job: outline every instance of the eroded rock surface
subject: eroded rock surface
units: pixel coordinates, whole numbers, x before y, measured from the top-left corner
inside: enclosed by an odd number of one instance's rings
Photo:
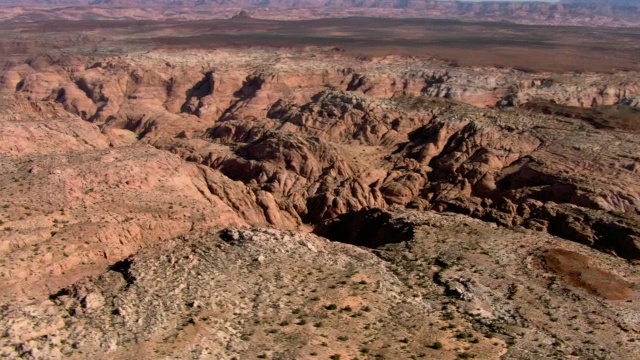
[[[154,51],[122,57],[38,57],[3,71],[0,89],[0,309],[4,334],[0,349],[7,358],[127,358],[131,357],[280,358],[383,356],[387,358],[431,357],[528,358],[568,357],[637,359],[638,355],[638,261],[640,257],[640,144],[637,111],[638,82],[636,74],[537,74],[508,69],[456,67],[433,61],[392,57],[370,60],[304,53],[229,50],[207,53]],[[311,229],[334,242],[306,233]]]

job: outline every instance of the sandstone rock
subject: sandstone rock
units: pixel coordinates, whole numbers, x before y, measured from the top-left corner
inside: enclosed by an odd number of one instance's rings
[[[632,265],[640,259],[638,141],[632,122],[619,122],[618,114],[635,114],[628,101],[639,91],[630,74],[558,74],[524,73],[511,69],[453,67],[440,62],[386,57],[360,61],[336,53],[330,62],[301,53],[186,52],[152,52],[94,59],[42,57],[10,69],[2,76],[0,119],[0,279],[0,328],[7,336],[0,341],[2,357],[60,358],[64,355],[91,357],[303,358],[311,355],[356,357],[365,344],[374,357],[458,357],[461,347],[481,357],[551,357],[574,352],[588,358],[636,358],[637,311],[637,275]],[[558,101],[551,114],[538,104]],[[440,351],[423,346],[438,341],[446,344]],[[334,242],[307,233],[311,229]]]

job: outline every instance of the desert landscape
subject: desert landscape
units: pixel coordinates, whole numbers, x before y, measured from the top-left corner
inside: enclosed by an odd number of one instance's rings
[[[367,1],[129,1],[0,1],[0,357],[13,359],[640,359],[640,29],[639,4],[629,0],[541,2]]]

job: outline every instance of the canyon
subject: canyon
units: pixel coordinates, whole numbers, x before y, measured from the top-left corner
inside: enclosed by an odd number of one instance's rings
[[[161,24],[111,21],[112,31],[82,21],[0,24],[4,52],[0,82],[0,315],[0,354],[6,358],[200,358],[204,359],[395,358],[483,359],[596,358],[634,359],[640,355],[640,75],[633,45],[621,50],[624,70],[595,56],[556,68],[555,47],[538,49],[550,66],[525,57],[530,43],[508,46],[524,51],[507,65],[467,56],[471,50],[486,53],[496,44],[484,41],[461,44],[457,59],[409,54],[367,38],[352,42],[338,31],[377,22],[370,19],[344,19],[339,30],[330,19],[309,23],[257,20],[245,15],[209,23]],[[308,23],[307,34],[329,25],[324,42],[286,39]],[[633,44],[632,31],[605,29],[606,36]],[[397,34],[416,33],[414,19],[380,24],[390,27],[405,21]],[[586,44],[604,40],[588,39],[590,28],[573,29]],[[484,24],[501,31],[547,30]],[[182,33],[162,31],[171,24]]]

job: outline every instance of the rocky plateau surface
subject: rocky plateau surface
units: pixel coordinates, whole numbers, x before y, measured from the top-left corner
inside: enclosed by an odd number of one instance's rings
[[[0,355],[9,358],[276,358],[446,358],[609,358],[632,359],[640,357],[639,279],[640,243],[640,76],[636,73],[537,73],[505,68],[465,67],[407,57],[356,58],[314,51],[220,49],[213,51],[150,51],[115,57],[38,56],[4,70],[0,78],[0,325]]]

